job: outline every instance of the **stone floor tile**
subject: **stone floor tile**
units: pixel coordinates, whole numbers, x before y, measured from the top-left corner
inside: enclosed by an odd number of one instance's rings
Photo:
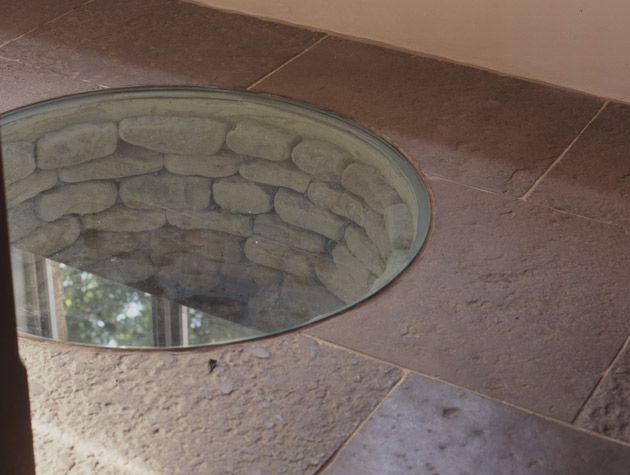
[[[609,104],[600,115],[589,127],[568,153],[535,188],[529,199],[535,202],[565,211],[604,221],[611,222],[630,228],[630,106],[621,104]]]
[[[320,344],[309,337],[296,335],[218,349],[178,352],[126,351],[98,350],[20,339],[20,351],[28,372],[37,465],[50,475],[66,474],[74,464],[73,473],[196,474],[259,474],[264,475],[314,473],[384,398],[401,376],[400,370],[351,353]],[[210,358],[217,360],[216,368],[210,372]]]
[[[381,293],[346,313],[306,330],[312,335],[445,380],[539,412],[569,421],[574,417],[630,331],[627,284],[630,280],[630,240],[621,228],[602,224],[508,198],[436,179],[429,182],[434,195],[435,218],[430,236],[421,254],[402,275]]]
[[[88,4],[66,16],[0,49],[0,54],[11,59],[19,59],[26,63],[108,86],[159,84],[191,84],[245,87],[304,49],[322,34],[244,16],[226,13],[188,3],[171,0],[100,0]]]
[[[406,151],[424,171],[458,182],[521,196],[577,135],[603,104],[601,100],[475,69],[340,39],[329,38],[261,83],[256,89],[305,101],[353,119],[387,137]]]
[[[2,0],[2,10],[0,16],[0,45],[17,37],[48,21],[53,19],[78,6],[84,3],[87,0]]]
[[[566,475],[626,475],[630,466],[630,447],[605,440],[520,411],[457,388],[421,377],[411,376],[382,405],[323,474],[328,475],[361,475],[368,474],[391,475],[447,475],[507,474]]]
[[[0,59],[0,113],[35,102],[63,95],[98,89],[96,85],[75,79],[47,70],[30,67],[14,61],[8,61]]]
[[[606,435],[630,443],[630,346],[626,346],[609,373],[604,378],[578,418],[576,422],[580,426]]]

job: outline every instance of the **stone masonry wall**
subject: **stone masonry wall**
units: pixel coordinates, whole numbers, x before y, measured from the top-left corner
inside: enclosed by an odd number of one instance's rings
[[[269,331],[300,322],[352,302],[383,283],[400,269],[414,238],[410,209],[377,169],[355,159],[337,144],[310,138],[258,120],[168,116],[138,116],[115,121],[72,124],[30,140],[3,144],[5,182],[12,244],[17,247],[155,294],[163,295],[239,323]]]

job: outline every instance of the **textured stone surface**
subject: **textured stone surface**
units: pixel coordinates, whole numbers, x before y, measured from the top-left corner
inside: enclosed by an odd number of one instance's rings
[[[230,131],[227,135],[226,143],[230,149],[237,153],[253,157],[262,158],[269,160],[280,161],[289,159],[293,145],[300,139],[291,132],[252,120],[245,120],[238,123],[234,130]]]
[[[392,246],[391,245],[384,221],[383,216],[369,209],[365,209],[365,221],[364,228],[369,239],[377,248],[382,257],[386,259],[391,251]]]
[[[14,39],[28,32],[34,28],[82,4],[82,0],[61,0],[57,2],[49,2],[46,0],[33,0],[26,2],[19,0],[5,0],[3,3],[3,14],[0,18],[0,43]]]
[[[126,179],[120,184],[120,196],[124,204],[132,208],[149,209],[153,208],[174,209],[202,209],[208,207],[211,194],[210,182],[207,178],[197,177],[188,177],[173,175],[163,175],[159,176],[142,176]]]
[[[2,161],[5,184],[10,184],[27,177],[35,170],[34,145],[29,142],[16,142],[2,145]]]
[[[66,475],[68,466],[56,466],[60,457],[75,465],[74,470],[81,473],[187,474],[198,473],[217,475],[268,473],[315,473],[387,393],[401,376],[400,371],[366,358],[326,346],[304,336],[293,336],[258,342],[254,345],[236,345],[220,349],[185,352],[142,352],[96,350],[50,344],[22,339],[20,351],[28,370],[38,467],[52,467],[47,474]],[[254,348],[269,355],[263,359],[246,350]],[[208,373],[209,358],[218,361],[216,369]]]
[[[69,246],[79,238],[80,230],[80,225],[78,219],[71,217],[67,217],[51,223],[47,223],[38,228],[22,239],[14,243],[17,248],[31,252],[37,255],[47,257]]]
[[[0,112],[4,112],[39,101],[68,94],[99,89],[97,85],[87,83],[65,75],[59,74],[47,69],[43,69],[4,59],[0,59],[0,89],[5,92],[0,96]],[[18,1],[31,11],[30,6],[20,0],[11,0]],[[0,36],[2,33],[2,28],[0,28]]]
[[[303,252],[260,236],[252,236],[246,241],[244,249],[246,257],[253,262],[271,268],[284,271],[298,276],[307,277],[311,276],[313,272],[313,260],[311,256]]]
[[[164,160],[161,154],[140,147],[136,147],[122,142],[114,154],[104,158],[60,169],[59,172],[59,178],[65,182],[77,182],[93,180],[120,178],[137,175],[148,174],[161,170],[164,164]]]
[[[375,275],[379,275],[383,273],[385,267],[378,250],[362,229],[355,226],[350,226],[346,229],[344,237],[347,247],[354,256]]]
[[[103,212],[81,216],[81,222],[84,228],[90,230],[120,232],[135,232],[148,231],[159,228],[166,223],[166,219],[164,211],[158,210],[139,210],[126,208],[125,206],[115,206]]]
[[[211,155],[218,152],[224,141],[228,126],[220,121],[206,118],[145,116],[123,119],[119,125],[119,133],[121,138],[129,143],[141,146],[157,152],[186,155]]]
[[[83,266],[97,261],[131,253],[138,250],[146,244],[147,240],[147,236],[143,233],[119,232],[103,232],[89,231],[82,233],[80,238],[73,245],[62,252],[55,255],[55,259],[73,266]]]
[[[254,90],[280,95],[305,102],[355,120],[404,149],[411,160],[427,173],[470,185],[504,193],[521,196],[562,152],[596,113],[604,101],[600,99],[451,63],[338,38],[327,39],[256,86]]]
[[[36,201],[36,208],[38,216],[43,220],[48,221],[54,221],[67,214],[78,214],[80,215],[98,213],[112,207],[115,203],[117,198],[117,191],[115,187],[112,183],[93,182],[69,185],[64,186],[40,195]]]
[[[225,152],[221,152],[215,155],[166,155],[165,160],[165,165],[167,170],[172,173],[186,175],[194,175],[215,178],[235,175],[238,171],[239,165],[243,162],[242,158]]]
[[[237,262],[241,260],[242,252],[239,240],[228,234],[206,230],[198,230],[182,231],[171,228],[163,228],[154,232],[151,238],[152,258],[158,265],[170,261],[171,256],[179,253],[188,252],[196,253],[208,258],[223,262]]]
[[[390,242],[394,248],[403,249],[408,249],[412,244],[414,235],[413,231],[411,214],[407,205],[403,203],[399,203],[385,208],[384,213],[384,219],[385,225]]]
[[[308,196],[311,201],[319,206],[330,210],[336,214],[347,218],[362,226],[364,225],[365,219],[365,212],[363,202],[355,196],[341,190],[336,189],[322,182],[315,182],[310,185],[308,189]]]
[[[261,215],[256,217],[254,223],[254,232],[259,235],[266,237],[272,240],[314,253],[325,252],[326,241],[323,236],[296,228],[287,224],[275,215]]]
[[[232,291],[237,294],[249,294],[251,291],[264,286],[278,284],[282,279],[284,274],[282,272],[249,262],[242,262],[235,264],[226,263],[221,266],[221,273],[224,277],[224,285],[229,286]]]
[[[347,153],[334,144],[317,140],[304,140],[295,147],[292,152],[292,160],[298,167],[313,177],[318,180],[329,182],[339,182],[344,169],[351,163],[351,159]]]
[[[3,56],[63,74],[79,87],[87,81],[112,87],[135,85],[163,85],[168,84],[213,85],[242,89],[299,53],[324,34],[239,15],[223,12],[188,3],[175,1],[161,4],[155,0],[112,0],[110,4],[80,2],[81,7],[4,47]],[[69,0],[61,0],[52,5],[33,6],[22,2],[27,17],[38,18],[45,10],[56,9]],[[134,28],[120,28],[126,21],[134,24]],[[94,45],[99,45],[99,54],[94,54]],[[47,97],[59,95],[54,89]],[[118,30],[117,36],[110,35],[113,30]],[[166,23],[172,26],[165,30]],[[6,21],[12,24],[12,17]]]
[[[436,207],[432,233],[423,252],[401,276],[367,303],[345,313],[343,318],[334,318],[306,331],[328,340],[530,409],[565,420],[572,420],[630,331],[630,322],[627,317],[627,283],[630,279],[630,252],[627,235],[620,229],[439,180],[430,180]]]
[[[118,133],[116,125],[110,122],[103,123],[83,123],[69,126],[57,131],[46,134],[37,141],[37,163],[40,169],[51,169],[73,165],[110,155],[117,149]]]
[[[324,472],[327,475],[394,474],[398,475],[437,474],[526,474],[625,475],[630,465],[630,448],[595,437],[498,403],[449,385],[418,376],[410,376],[383,404]]]
[[[38,194],[55,186],[58,180],[56,171],[38,171],[26,178],[10,185],[6,187],[6,198],[8,207],[12,207],[26,200],[38,195]]]
[[[342,238],[345,225],[343,220],[326,210],[319,208],[303,196],[296,193],[281,189],[276,194],[274,202],[275,209],[278,215],[286,222],[293,225],[316,232],[329,238],[334,240],[338,240]]]
[[[244,164],[240,166],[239,171],[240,175],[249,180],[264,184],[288,188],[301,193],[306,191],[311,180],[310,176],[300,171],[288,163],[276,163],[266,160],[256,160]]]
[[[35,213],[35,209],[33,201],[24,202],[12,209],[8,210],[7,214],[9,229],[9,233],[11,241],[18,240],[26,236],[37,228],[41,223]]]
[[[247,237],[252,234],[252,221],[251,217],[228,213],[223,211],[199,211],[189,210],[179,211],[167,210],[166,215],[169,224],[182,229],[206,229],[223,232],[234,235]]]
[[[322,258],[317,263],[315,267],[316,275],[326,288],[337,297],[346,303],[352,303],[356,301],[361,297],[369,290],[370,286],[369,273],[367,276],[356,273],[345,267],[339,267],[331,258]]]
[[[581,427],[601,433],[613,438],[630,443],[630,348],[627,343],[614,365],[599,384],[596,390],[583,409],[576,422]]]
[[[147,256],[141,256],[137,257],[115,257],[85,266],[84,270],[120,283],[127,284],[139,282],[143,281],[154,275],[158,271]]]
[[[372,289],[377,289],[384,285],[402,271],[410,256],[409,255],[408,251],[398,250],[393,250],[389,255],[387,259],[384,272],[375,280],[372,286]]]
[[[609,104],[562,159],[537,186],[529,198],[534,202],[579,215],[618,224],[630,229],[630,159],[630,106],[622,104]]]
[[[216,287],[220,282],[220,263],[194,253],[186,252],[181,252],[170,255],[168,262],[160,267],[160,271],[157,277],[164,284],[169,288],[174,284],[178,285],[180,288],[179,296],[185,295],[185,292],[206,292]]]
[[[378,212],[382,214],[387,207],[401,201],[399,196],[393,188],[389,186],[380,172],[376,169],[367,165],[357,163],[353,163],[344,170],[342,177],[342,184],[350,192],[363,198],[368,205]]]
[[[256,214],[265,213],[271,210],[273,206],[272,201],[272,194],[265,189],[255,184],[242,179],[242,178],[235,177],[231,178],[220,179],[213,184],[214,200],[223,208],[232,212],[251,214]]]
[[[311,280],[291,276],[287,276],[284,280],[281,289],[282,306],[300,318],[305,318],[318,316],[339,309],[345,304],[341,301],[320,284]]]

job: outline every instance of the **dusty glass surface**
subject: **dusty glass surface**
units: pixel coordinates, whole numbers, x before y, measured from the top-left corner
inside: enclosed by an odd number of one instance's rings
[[[431,216],[427,191],[415,171],[395,149],[358,126],[324,112],[281,99],[253,94],[201,88],[140,88],[89,93],[48,101],[1,115],[0,132],[12,254],[18,330],[29,335],[84,344],[115,347],[181,347],[227,343],[278,333],[329,316],[353,305],[384,287],[416,256],[426,236]]]

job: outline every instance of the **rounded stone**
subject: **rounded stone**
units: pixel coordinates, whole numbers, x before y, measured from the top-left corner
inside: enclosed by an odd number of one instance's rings
[[[177,347],[229,343],[296,328],[357,304],[391,281],[417,253],[428,230],[429,210],[427,193],[412,167],[389,145],[362,129],[326,113],[267,96],[197,88],[154,88],[90,93],[1,116],[8,213],[20,310],[20,330],[44,337],[51,328],[60,339],[98,345]],[[241,396],[242,381],[229,375],[230,360],[203,367],[212,374],[211,397],[231,400]],[[275,362],[276,352],[261,344],[248,354],[252,364]],[[97,404],[112,404],[112,398],[104,391]],[[265,424],[265,430],[275,430],[276,419]]]

